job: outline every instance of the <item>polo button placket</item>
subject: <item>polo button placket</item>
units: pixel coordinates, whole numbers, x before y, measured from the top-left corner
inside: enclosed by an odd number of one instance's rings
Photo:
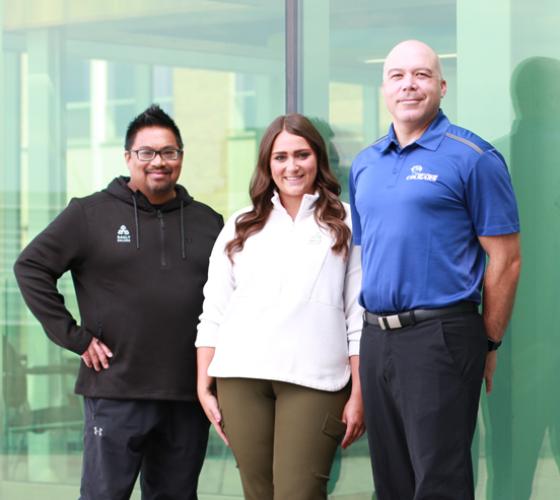
[[[387,187],[394,188],[397,184],[403,166],[407,158],[408,154],[408,150],[400,150],[395,153],[396,157],[395,161],[392,168],[392,174],[390,180],[390,182]]]

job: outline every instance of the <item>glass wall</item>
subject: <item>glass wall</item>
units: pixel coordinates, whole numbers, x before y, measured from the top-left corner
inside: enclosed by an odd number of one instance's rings
[[[79,358],[51,343],[22,303],[11,269],[17,252],[75,196],[83,196],[106,186],[117,175],[128,174],[123,156],[124,133],[130,119],[153,102],[157,102],[175,118],[185,140],[185,158],[180,182],[196,197],[226,216],[247,203],[247,187],[254,165],[259,136],[271,120],[285,110],[284,2],[170,0],[127,2],[18,1],[2,0],[2,132],[0,252],[0,301],[2,384],[1,414],[0,497],[17,500],[37,497],[59,499],[76,498],[80,475],[82,440],[82,402],[72,391]],[[201,498],[239,498],[242,491],[231,455],[213,434],[201,483]],[[70,278],[64,278],[59,285],[73,311],[77,314]]]
[[[0,498],[17,500],[38,497],[62,500],[76,498],[81,466],[82,412],[80,399],[72,393],[78,358],[50,343],[21,300],[10,268],[20,249],[60,211],[71,197],[86,195],[107,185],[114,176],[127,173],[123,158],[123,136],[129,119],[155,101],[174,116],[185,139],[185,159],[181,181],[195,197],[226,215],[247,203],[247,188],[261,132],[274,117],[285,111],[286,47],[284,0],[139,0],[133,3],[113,0],[74,2],[67,0],[0,0],[0,104],[0,307],[0,364],[2,375],[0,406]],[[473,453],[476,466],[477,498],[499,500],[549,500],[560,498],[560,400],[555,389],[560,363],[560,339],[552,315],[560,307],[560,266],[554,261],[560,249],[560,163],[552,149],[560,137],[558,84],[560,73],[560,4],[555,0],[469,0],[299,0],[297,27],[298,102],[300,110],[315,118],[330,147],[331,161],[345,189],[351,160],[358,151],[386,132],[390,120],[380,95],[381,71],[384,55],[400,39],[419,38],[432,45],[440,55],[449,89],[442,106],[449,118],[491,140],[507,157],[519,200],[522,223],[524,268],[512,324],[500,353],[494,393],[483,398]],[[371,500],[373,488],[365,439],[338,455],[329,488],[333,499]],[[232,455],[212,433],[200,486],[201,500],[243,498]],[[71,282],[65,278],[59,284],[71,308],[76,311]]]
[[[358,151],[386,133],[390,120],[380,94],[383,59],[392,46],[402,40],[416,38],[427,42],[439,52],[449,89],[441,106],[450,119],[491,141],[507,158],[519,202],[522,230],[523,270],[512,322],[498,357],[499,364],[492,396],[482,397],[477,434],[473,448],[477,498],[499,500],[544,500],[560,498],[560,401],[556,387],[560,365],[560,337],[553,318],[560,305],[560,267],[556,261],[560,245],[560,161],[554,150],[560,136],[558,81],[560,74],[560,4],[552,0],[498,0],[494,1],[416,0],[373,1],[359,0],[305,0],[302,4],[302,77],[300,102],[305,113],[322,118],[329,124],[332,143],[339,159],[339,174],[346,178],[353,157]]]

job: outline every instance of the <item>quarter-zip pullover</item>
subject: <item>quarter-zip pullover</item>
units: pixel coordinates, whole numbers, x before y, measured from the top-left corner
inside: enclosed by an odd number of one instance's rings
[[[350,378],[349,356],[358,354],[362,323],[362,310],[358,303],[361,275],[359,247],[351,245],[347,259],[332,252],[333,238],[329,231],[318,224],[314,216],[315,203],[319,195],[305,195],[294,220],[289,216],[276,193],[272,201],[274,207],[263,229],[247,239],[242,251],[234,254],[233,265],[225,253],[225,245],[235,236],[235,220],[246,208],[230,218],[217,240],[212,253],[208,281],[204,289],[205,300],[196,342],[197,347],[215,347],[215,354],[207,372],[216,377],[242,377],[282,381],[322,390],[335,391],[344,387]],[[346,224],[351,225],[349,208],[346,204]]]

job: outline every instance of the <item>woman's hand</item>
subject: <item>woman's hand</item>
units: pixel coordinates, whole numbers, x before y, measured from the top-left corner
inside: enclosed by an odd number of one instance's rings
[[[363,404],[361,394],[356,394],[352,393],[343,410],[342,421],[346,423],[347,427],[346,432],[341,444],[342,448],[345,449],[364,434],[365,430]]]
[[[208,368],[214,355],[215,349],[212,347],[199,347],[197,350],[197,394],[201,405],[207,417],[224,443],[229,447],[229,442],[222,428],[222,418],[217,399],[214,391],[215,383],[214,378],[208,375]]]
[[[198,391],[198,397],[201,405],[207,417],[212,424],[217,433],[226,445],[229,447],[229,442],[222,428],[222,418],[217,399],[215,395],[208,389]]]
[[[365,431],[363,402],[359,374],[359,355],[354,355],[350,357],[350,363],[352,376],[352,390],[349,398],[343,410],[342,419],[347,425],[346,432],[341,444],[343,449],[349,446],[363,435]]]

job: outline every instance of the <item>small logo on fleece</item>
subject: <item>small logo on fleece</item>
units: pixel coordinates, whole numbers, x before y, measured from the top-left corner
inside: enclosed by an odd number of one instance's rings
[[[317,245],[321,243],[322,238],[320,233],[318,232],[311,236],[309,240],[309,244],[313,245]]]
[[[423,168],[421,165],[415,165],[411,167],[411,174],[406,177],[407,181],[415,180],[419,180],[432,182],[436,182],[438,178],[438,175],[429,173],[422,172]]]
[[[121,225],[117,232],[117,242],[120,243],[129,243],[131,242],[131,238],[130,233],[126,226],[125,225]]]
[[[94,434],[95,436],[102,437],[103,433],[103,428],[101,427],[94,426],[93,428]]]

